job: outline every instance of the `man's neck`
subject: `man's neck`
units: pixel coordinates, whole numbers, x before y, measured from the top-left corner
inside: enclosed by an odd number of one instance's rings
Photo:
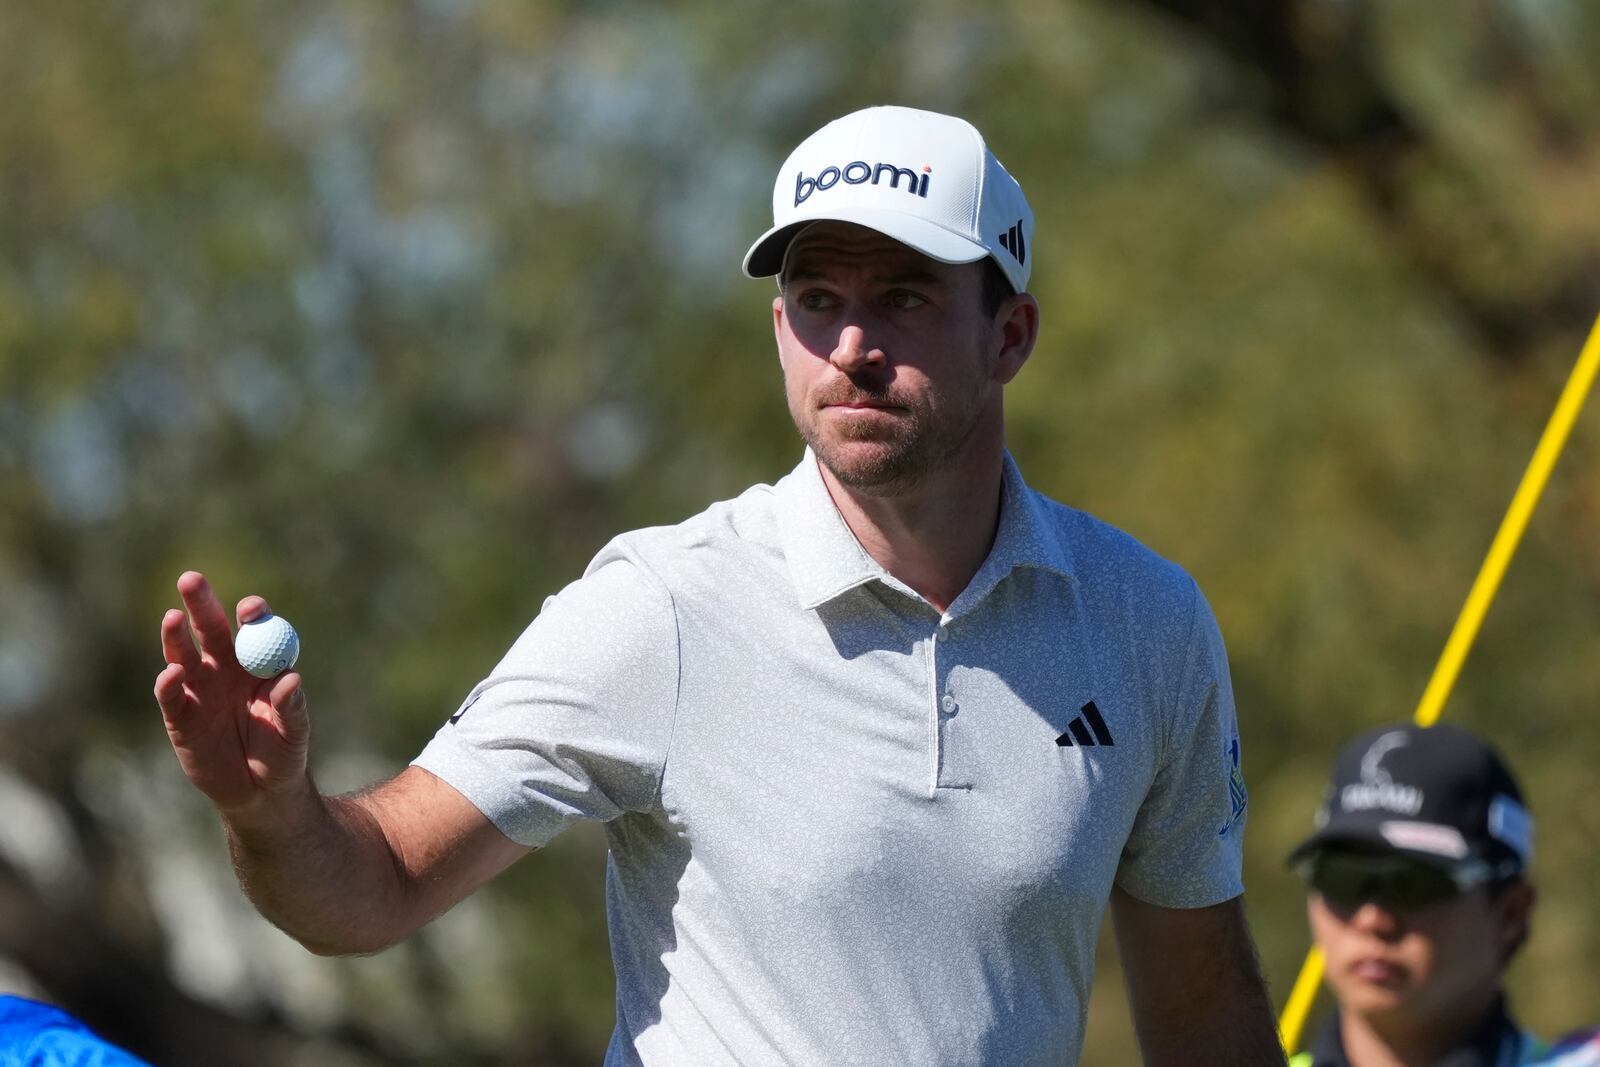
[[[913,490],[892,496],[873,496],[842,485],[824,465],[819,464],[822,478],[838,510],[861,545],[877,563],[943,613],[967,586],[990,552],[998,527],[1003,479],[1003,448],[997,440],[991,447],[971,447],[946,468],[932,474]]]

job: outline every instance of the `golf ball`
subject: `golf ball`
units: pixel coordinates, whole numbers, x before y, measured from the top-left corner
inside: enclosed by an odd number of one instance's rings
[[[235,638],[236,659],[246,671],[257,678],[270,679],[292,667],[297,660],[300,648],[299,638],[294,628],[285,618],[269,614],[240,626]]]

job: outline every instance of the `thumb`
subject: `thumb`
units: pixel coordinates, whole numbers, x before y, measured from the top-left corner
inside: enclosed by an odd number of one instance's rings
[[[291,671],[280,676],[273,685],[269,694],[269,700],[277,715],[283,735],[286,741],[296,748],[304,749],[309,745],[310,722],[306,698],[301,677],[297,672]]]

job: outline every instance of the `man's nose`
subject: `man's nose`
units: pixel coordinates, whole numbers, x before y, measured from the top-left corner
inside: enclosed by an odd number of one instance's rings
[[[1381,937],[1393,936],[1400,931],[1402,923],[1395,911],[1375,900],[1368,900],[1362,902],[1350,916],[1350,925]]]
[[[887,358],[882,349],[869,344],[864,327],[857,323],[850,323],[841,329],[837,344],[830,356],[830,360],[842,373],[851,374],[870,366],[883,363]]]

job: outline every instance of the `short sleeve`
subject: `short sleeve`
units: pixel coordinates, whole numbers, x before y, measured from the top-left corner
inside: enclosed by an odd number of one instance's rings
[[[611,552],[602,554],[584,577],[553,596],[492,672],[477,687],[413,762],[456,788],[513,840],[540,848],[569,824],[582,819],[608,821],[627,811],[645,810],[657,803],[676,707],[678,683],[678,637],[670,592],[642,562]]]
[[[1146,903],[1173,908],[1205,907],[1236,897],[1243,891],[1241,873],[1246,794],[1242,773],[1240,741],[1225,649],[1215,618],[1199,589],[1194,587],[1194,608],[1176,694],[1169,709],[1163,758],[1124,848],[1117,877],[1118,886]]]

